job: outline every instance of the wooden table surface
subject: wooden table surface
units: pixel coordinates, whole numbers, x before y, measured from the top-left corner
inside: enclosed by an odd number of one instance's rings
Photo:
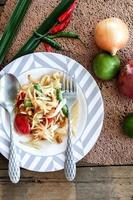
[[[133,166],[119,166],[97,167],[91,167],[84,165],[77,165],[77,173],[76,180],[71,183],[67,182],[64,176],[64,172],[62,171],[47,173],[40,173],[32,172],[25,170],[21,169],[21,181],[15,185],[11,183],[8,177],[8,172],[7,168],[8,164],[7,160],[0,155],[0,200],[133,200]]]
[[[96,166],[92,167],[84,163],[77,164],[77,175],[75,180],[71,183],[67,182],[65,179],[63,170],[61,171],[50,173],[40,173],[32,172],[25,170],[21,169],[21,181],[15,185],[11,183],[8,177],[8,163],[6,159],[0,154],[0,200],[133,200],[133,166],[99,166],[101,167]],[[2,11],[4,6],[0,6],[0,14]],[[4,0],[0,0],[0,5],[3,5]]]

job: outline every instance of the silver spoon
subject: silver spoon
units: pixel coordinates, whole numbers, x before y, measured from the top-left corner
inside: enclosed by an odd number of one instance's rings
[[[0,105],[7,111],[9,115],[10,125],[10,143],[9,158],[8,171],[10,179],[13,183],[15,183],[19,182],[20,178],[20,163],[19,156],[16,149],[14,137],[12,132],[13,128],[12,116],[13,112],[14,104],[15,98],[16,100],[17,93],[20,87],[20,85],[18,81],[14,75],[10,74],[4,74],[0,80]]]

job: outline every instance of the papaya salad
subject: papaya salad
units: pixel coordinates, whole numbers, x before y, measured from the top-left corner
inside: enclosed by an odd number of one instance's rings
[[[63,136],[67,135],[67,130],[68,112],[66,104],[66,99],[63,98],[63,92],[61,88],[61,77],[60,73],[55,73],[48,75],[44,75],[40,78],[36,80],[33,79],[31,75],[28,75],[28,84],[22,85],[17,95],[15,106],[15,111],[14,126],[17,132],[26,135],[30,135],[31,141],[35,142],[39,141],[46,140],[51,143],[55,142],[59,143],[63,143]],[[73,131],[75,128],[73,126]]]

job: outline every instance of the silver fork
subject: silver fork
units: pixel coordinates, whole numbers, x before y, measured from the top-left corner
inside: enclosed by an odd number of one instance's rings
[[[68,75],[63,74],[62,88],[64,92],[63,95],[64,99],[65,97],[66,99],[68,110],[68,131],[67,146],[66,150],[65,159],[64,167],[65,175],[68,181],[73,181],[76,175],[76,164],[74,160],[73,150],[72,139],[72,134],[71,117],[71,109],[75,102],[77,98],[77,89],[76,84],[74,78],[72,78]]]

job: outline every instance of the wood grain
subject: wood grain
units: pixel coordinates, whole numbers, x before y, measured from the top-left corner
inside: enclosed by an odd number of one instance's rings
[[[4,5],[6,1],[7,0],[0,0],[0,5]]]
[[[21,180],[19,184],[13,185],[10,181],[8,177],[7,166],[8,163],[4,157],[0,156],[0,200],[11,200],[9,199],[16,200],[51,200],[133,200],[133,166],[121,166],[99,167],[93,167],[77,166],[77,174],[75,182],[70,183],[66,181],[63,170],[61,171],[50,173],[41,173],[33,172],[26,170],[21,169]]]
[[[44,184],[36,183],[20,183],[16,185],[14,185],[9,183],[3,184],[0,185],[0,199],[3,200],[11,200],[9,199],[16,200],[76,200],[76,193],[75,184],[71,183],[72,184],[68,183],[51,183],[47,182],[49,183],[42,183]]]

